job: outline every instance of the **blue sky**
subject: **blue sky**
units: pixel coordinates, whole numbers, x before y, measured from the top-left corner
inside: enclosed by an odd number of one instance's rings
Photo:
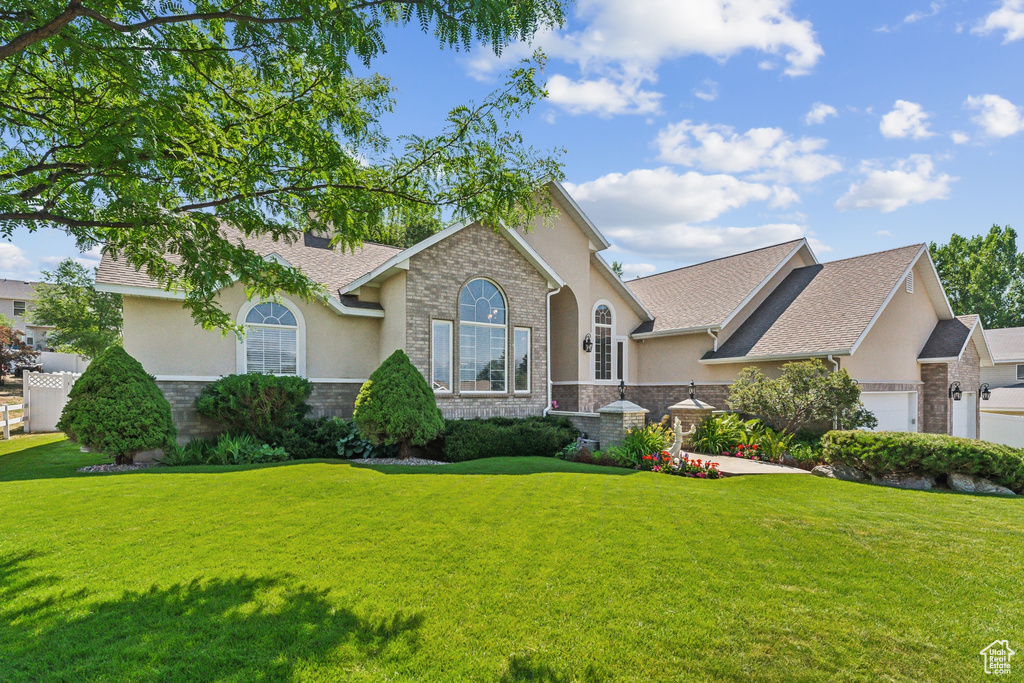
[[[449,107],[481,98],[500,85],[507,70],[538,46],[548,54],[547,76],[550,98],[517,124],[530,144],[540,148],[565,148],[566,187],[616,246],[607,256],[625,263],[627,275],[645,274],[806,235],[823,261],[919,242],[946,241],[951,233],[977,234],[996,222],[1024,229],[1024,77],[1024,0],[801,2],[778,0],[687,0],[580,0],[563,30],[539,35],[532,46],[514,45],[499,59],[481,49],[470,54],[439,50],[434,40],[411,29],[393,32],[389,53],[373,65],[396,86],[397,107],[384,124],[388,133],[436,134]],[[57,231],[20,232],[0,248],[0,277],[31,278],[64,256],[79,256],[72,240]]]

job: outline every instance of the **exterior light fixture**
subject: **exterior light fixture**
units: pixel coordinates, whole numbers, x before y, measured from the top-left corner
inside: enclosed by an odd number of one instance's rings
[[[696,389],[695,381],[691,380],[688,387],[688,393],[690,400],[695,399]]]
[[[618,387],[619,397],[620,401],[625,401],[625,386],[624,379],[621,379]]]
[[[583,348],[584,352],[588,353],[592,352],[593,348],[593,341],[590,333],[587,333],[583,340]]]
[[[982,400],[986,401],[990,400],[991,396],[991,391],[988,383],[983,383],[979,389]]]
[[[950,385],[948,394],[950,398],[955,401],[961,401],[963,393],[959,381],[955,381]]]

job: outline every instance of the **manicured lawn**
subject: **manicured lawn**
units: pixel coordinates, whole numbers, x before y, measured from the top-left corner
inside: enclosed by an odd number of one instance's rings
[[[804,476],[769,476],[700,481],[532,459],[480,461],[440,468],[369,468],[336,461],[244,468],[162,470],[118,475],[75,475],[73,467],[103,459],[50,437],[25,437],[0,444],[0,680],[378,681],[983,680],[979,651],[998,637],[1024,652],[1024,502],[1010,500],[889,490]]]

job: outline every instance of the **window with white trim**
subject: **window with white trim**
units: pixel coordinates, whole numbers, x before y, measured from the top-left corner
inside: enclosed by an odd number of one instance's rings
[[[616,341],[616,380],[624,380],[626,376],[626,368],[628,360],[627,354],[628,354],[627,338],[623,337],[618,337]]]
[[[452,332],[453,322],[446,320],[433,320],[432,325],[432,358],[431,381],[433,390],[437,393],[452,393]]]
[[[612,329],[613,318],[611,309],[606,305],[602,304],[595,309],[594,316],[594,376],[596,380],[612,380],[613,376],[612,372],[613,360]]]
[[[285,305],[274,302],[264,302],[253,307],[247,314],[244,322],[245,332],[245,364],[246,372],[257,372],[278,375],[298,375],[298,324],[295,316]]]
[[[24,317],[26,312],[27,304],[25,301],[13,301],[13,315],[16,317]]]
[[[514,331],[514,389],[516,393],[526,393],[530,391],[531,359],[530,347],[531,329],[516,327]]]
[[[507,320],[505,299],[497,286],[485,279],[475,279],[466,284],[461,291],[459,303],[460,315],[460,354],[459,363],[460,393],[505,393],[507,389],[506,377],[507,363]]]

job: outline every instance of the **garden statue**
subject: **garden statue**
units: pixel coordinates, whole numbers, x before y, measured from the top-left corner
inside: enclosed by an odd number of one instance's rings
[[[683,442],[683,435],[680,418],[676,417],[673,424],[674,440],[669,450],[670,455],[674,461],[679,458]]]

